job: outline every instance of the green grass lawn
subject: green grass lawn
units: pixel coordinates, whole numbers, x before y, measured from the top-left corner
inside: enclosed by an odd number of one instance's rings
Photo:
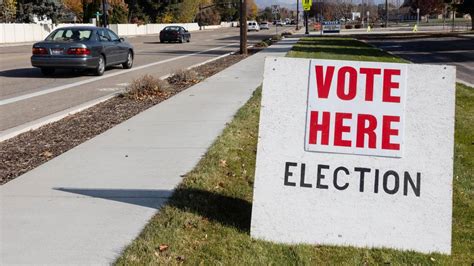
[[[314,38],[305,38],[299,41],[288,54],[289,57],[308,58],[316,58],[325,59],[344,60],[368,61],[387,62],[408,62],[405,60],[387,53],[377,48],[351,38],[326,38],[316,37]]]
[[[252,195],[261,93],[259,88],[246,105],[239,110],[234,119],[215,142],[193,171],[186,175],[183,182],[177,189],[168,203],[152,219],[139,236],[123,253],[116,263],[120,265],[163,264],[200,264],[253,265],[270,264],[283,265],[306,264],[310,265],[325,264],[436,264],[469,265],[474,262],[474,227],[473,173],[474,165],[474,89],[457,84],[455,153],[453,232],[453,248],[451,256],[405,252],[389,249],[370,249],[313,245],[289,245],[275,244],[250,238],[249,233],[252,203]],[[334,38],[303,39],[289,56],[393,62],[401,62],[402,60],[354,40]],[[349,50],[351,46],[364,51],[363,56]]]

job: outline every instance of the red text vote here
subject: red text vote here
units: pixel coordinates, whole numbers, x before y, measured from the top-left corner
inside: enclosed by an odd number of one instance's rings
[[[406,78],[407,72],[405,64],[399,64],[320,60],[312,60],[310,66],[309,73],[305,147],[307,151],[341,153],[396,157],[402,157],[405,116]]]

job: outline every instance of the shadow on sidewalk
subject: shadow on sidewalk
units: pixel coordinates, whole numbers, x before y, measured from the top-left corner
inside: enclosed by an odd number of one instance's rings
[[[71,188],[54,188],[54,190],[77,194],[94,198],[98,198],[151,208],[158,209],[164,205],[166,200],[168,200],[167,205],[174,207],[186,212],[190,212],[227,226],[231,226],[241,231],[249,233],[250,229],[251,210],[252,206],[250,202],[237,198],[223,195],[208,191],[196,189],[178,188],[175,191],[167,190],[129,189],[93,189]]]

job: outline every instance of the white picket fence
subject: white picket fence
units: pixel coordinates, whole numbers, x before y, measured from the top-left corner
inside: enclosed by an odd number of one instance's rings
[[[31,42],[43,40],[50,33],[56,28],[68,26],[91,26],[94,24],[60,24],[56,25],[48,24],[38,24],[4,23],[0,25],[0,44],[17,43]],[[120,36],[132,36],[139,35],[158,34],[164,27],[172,25],[178,25],[183,27],[190,31],[197,31],[201,29],[216,29],[226,27],[233,27],[237,26],[237,22],[222,22],[221,25],[214,25],[199,27],[198,23],[168,24],[148,24],[144,25],[130,24],[111,24],[110,29],[117,33]]]

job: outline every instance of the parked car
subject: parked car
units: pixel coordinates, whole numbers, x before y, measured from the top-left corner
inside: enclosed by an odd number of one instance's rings
[[[112,31],[106,28],[101,28],[89,26],[81,26],[77,27],[68,27],[56,29],[43,41],[35,43],[32,48],[31,65],[40,68],[44,75],[50,75],[54,73],[56,69],[86,69],[93,70],[96,75],[103,75],[107,66],[122,64],[123,68],[128,69],[133,67],[134,51],[133,46],[122,38],[120,38]]]
[[[269,23],[265,21],[263,23],[262,21],[259,25],[260,29],[263,30],[269,30]]]
[[[260,28],[257,22],[255,21],[248,21],[248,24],[247,31],[257,31],[257,33],[260,29]]]
[[[276,20],[275,23],[276,26],[283,26],[284,24],[285,23],[280,20]]]
[[[161,43],[166,42],[178,42],[182,43],[185,41],[190,43],[191,35],[188,30],[187,31],[184,27],[178,26],[168,26],[161,30],[160,33],[160,41]]]

